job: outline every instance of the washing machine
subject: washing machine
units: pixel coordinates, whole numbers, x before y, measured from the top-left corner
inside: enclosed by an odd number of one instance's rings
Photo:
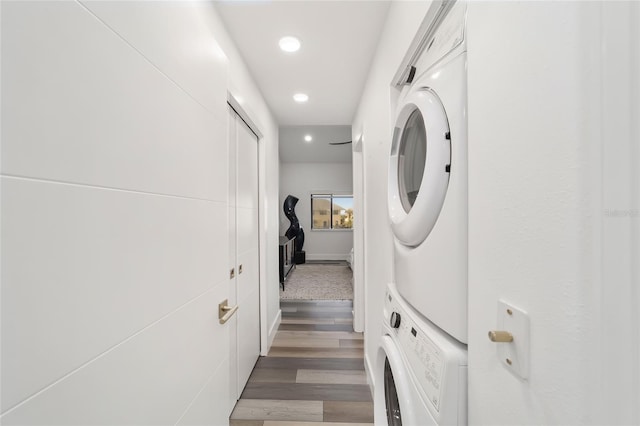
[[[402,300],[393,284],[390,284],[385,295],[383,333],[376,358],[374,402],[374,418],[376,426],[398,426],[467,425],[467,353],[466,346],[424,319]]]
[[[461,342],[467,343],[467,218],[467,61],[465,35],[466,2],[457,1],[437,26],[416,63],[413,81],[402,90],[398,104],[389,165],[388,208],[390,222],[394,237],[394,277],[399,293],[414,309]]]

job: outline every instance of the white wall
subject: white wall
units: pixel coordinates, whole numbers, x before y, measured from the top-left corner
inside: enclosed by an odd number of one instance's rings
[[[638,261],[640,245],[638,115],[639,8],[636,2],[472,2],[468,14],[469,82],[469,420],[471,424],[635,424],[639,423],[640,377],[638,364],[640,333],[638,310],[640,305]],[[426,3],[392,3],[389,18],[353,125],[354,139],[363,136],[362,164],[364,169],[366,332],[366,360],[370,369],[380,330],[381,301],[386,282],[392,278],[391,239],[386,214],[386,173],[396,92],[390,86],[392,77],[426,9]],[[508,372],[496,355],[496,346],[485,337],[496,326],[497,300],[501,297],[529,312],[531,323],[530,379],[522,382]],[[354,181],[362,172],[354,169]]]
[[[328,231],[311,229],[311,207],[310,194],[315,193],[334,193],[351,195],[353,190],[352,167],[351,163],[281,163],[280,168],[280,234],[284,235],[290,224],[283,212],[282,206],[286,197],[290,194],[299,198],[295,211],[305,234],[305,241],[303,249],[308,260],[346,260],[353,245],[353,232],[349,230],[336,230]]]
[[[639,202],[631,187],[637,184],[637,137],[631,138],[631,123],[637,122],[638,91],[633,102],[629,88],[637,85],[638,37],[629,31],[640,22],[630,11],[631,3],[583,2],[472,3],[469,12],[469,307],[469,382],[470,422],[482,424],[638,424],[638,276],[632,273],[638,258],[638,218],[610,216],[609,211],[632,209]],[[495,345],[488,341],[485,334],[496,325],[496,299],[503,298],[529,312],[531,323],[530,379],[523,382],[510,375],[497,358]],[[636,48],[636,69],[630,67],[631,48]]]
[[[227,239],[226,90],[243,95],[265,137],[262,146],[268,214],[263,217],[268,245],[276,246],[278,223],[276,206],[268,199],[277,200],[277,128],[210,4],[185,3],[78,2],[2,2],[2,287],[2,424],[55,424],[227,424],[226,413],[210,401],[226,406],[229,369],[226,341],[228,331],[217,322],[216,304],[227,296],[227,247],[218,243]],[[266,259],[269,295],[268,322],[278,318],[277,262],[275,253]]]
[[[631,153],[629,157],[631,164],[636,166],[632,168],[633,176],[631,180],[632,192],[632,211],[640,212],[640,168],[636,167],[640,162],[640,121],[633,118],[640,116],[640,83],[637,79],[631,78],[628,94],[634,99],[629,108],[627,119],[631,118],[631,122],[635,124],[630,126],[630,141],[637,141],[631,144]],[[640,305],[640,266],[640,262],[632,261],[631,278],[627,283],[632,295],[629,300],[635,314],[635,321],[630,323],[636,325],[635,334],[631,333],[632,339],[635,339],[635,346],[632,350],[632,356],[636,360],[640,359],[640,319],[637,317]],[[628,40],[632,41],[630,68],[631,76],[640,74],[640,24],[640,5],[635,3],[629,16],[633,24],[629,30],[631,35]],[[637,214],[635,219],[631,224],[632,245],[630,256],[631,260],[640,258],[640,221]],[[640,366],[636,362],[635,377],[632,381],[633,389],[630,394],[636,401],[640,399]],[[635,410],[631,422],[640,423],[640,406],[632,405]],[[619,369],[624,372],[624,367]]]
[[[363,218],[354,216],[356,227],[361,227],[364,218],[364,233],[355,230],[357,236],[363,240],[364,257],[364,271],[355,270],[354,280],[364,280],[365,296],[365,362],[369,370],[374,366],[381,329],[383,298],[386,285],[392,278],[392,236],[387,217],[387,174],[392,128],[391,103],[395,103],[395,91],[389,88],[391,81],[428,9],[430,2],[391,2],[389,13],[362,97],[352,126],[354,142],[362,138],[362,154],[354,153],[354,165],[353,176],[356,193],[356,212],[364,211]],[[360,264],[358,258],[362,253],[356,253],[356,265]],[[364,187],[364,196],[360,192],[362,182]]]
[[[640,348],[640,250],[640,151],[640,68],[640,3],[608,3],[602,7],[602,99],[602,140],[594,148],[602,153],[602,193],[601,208],[604,213],[601,217],[602,246],[600,253],[602,260],[602,279],[599,285],[600,298],[596,307],[602,319],[598,332],[602,354],[596,367],[603,381],[593,384],[603,392],[599,399],[605,402],[600,407],[608,407],[597,413],[601,422],[640,424]],[[616,412],[612,417],[608,412],[609,407],[613,407]],[[621,353],[619,342],[626,342]]]

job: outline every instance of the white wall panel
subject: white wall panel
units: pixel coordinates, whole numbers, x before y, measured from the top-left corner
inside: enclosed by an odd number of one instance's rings
[[[131,424],[150,425],[175,424],[182,415],[185,409],[211,376],[227,357],[227,351],[222,349],[220,342],[228,338],[225,326],[219,324],[215,307],[219,300],[227,297],[226,285],[219,285],[180,309],[66,378],[3,416],[1,424],[12,425],[42,424],[89,425],[114,425]],[[229,386],[225,383],[219,383],[225,390]]]
[[[180,336],[197,332],[202,342],[219,338],[217,318],[207,323],[209,328],[192,327],[193,318],[160,333],[150,332],[178,314],[173,314],[138,334],[133,334],[176,309],[217,282],[226,288],[227,270],[227,224],[227,194],[226,109],[227,89],[245,101],[244,107],[265,136],[260,148],[263,195],[261,205],[264,249],[277,246],[277,126],[243,62],[210,3],[188,2],[6,2],[2,2],[2,124],[3,222],[7,214],[19,225],[13,233],[3,224],[2,293],[20,301],[2,311],[3,407],[19,405],[0,418],[0,423],[118,424],[175,423],[184,412],[184,423],[215,418],[214,424],[227,423],[221,410],[201,418],[210,388],[203,385],[223,361],[204,348],[187,344]],[[267,303],[265,329],[279,315],[276,250],[272,249],[261,259]],[[3,364],[15,362],[17,343],[26,362],[34,364],[46,359],[18,380]],[[41,186],[47,190],[9,191],[17,201],[6,202],[5,189],[14,185]],[[224,290],[205,304],[214,318],[216,304],[229,295]],[[21,260],[7,255],[6,240],[21,246]],[[200,363],[199,353],[208,356],[207,369],[191,373]],[[181,308],[195,315],[200,306],[193,302]],[[26,326],[24,340],[16,337],[16,328]],[[20,287],[27,278],[40,281],[36,285]],[[18,400],[53,384],[31,399]],[[21,229],[27,238],[21,243],[15,236]],[[177,359],[170,352],[181,348],[184,352]],[[218,350],[225,346],[224,338],[218,340]],[[30,258],[33,271],[25,271]]]
[[[114,31],[123,38],[191,96],[203,105],[217,117],[223,117],[226,112],[226,95],[228,83],[227,68],[228,59],[216,41],[213,32],[212,14],[215,13],[212,4],[208,2],[165,1],[160,2],[138,1],[97,1],[92,0],[80,2]]]
[[[225,410],[221,410],[218,408],[232,404],[229,400],[229,391],[222,385],[229,382],[230,369],[229,360],[225,359],[220,365],[217,370],[202,389],[178,423],[179,426],[200,426],[204,425],[223,426],[228,424],[229,420],[229,413]]]
[[[590,2],[553,2],[471,3],[468,14],[469,214],[469,421],[478,424],[523,424],[614,423],[615,409],[603,421],[594,416],[601,404],[598,367],[601,358],[598,337],[598,289],[601,273],[599,216],[602,183],[601,134],[601,4]],[[500,297],[529,312],[531,337],[529,375],[525,382],[512,375],[497,356],[495,345],[487,341],[486,332],[496,326],[496,303]],[[544,21],[545,31],[539,35],[530,33]]]
[[[602,155],[602,281],[599,295],[601,322],[598,353],[605,362],[593,363],[602,381],[593,386],[602,390],[593,396],[592,407],[607,407],[596,414],[600,416],[594,422],[614,424],[640,424],[640,381],[640,284],[640,250],[640,168],[640,132],[640,80],[640,2],[608,2],[602,5],[602,36],[603,42],[602,71],[603,89],[602,104],[602,134],[607,135],[601,146],[594,146]],[[613,358],[617,362],[607,362]]]
[[[81,6],[73,2],[5,2],[2,15],[3,101],[12,107],[3,109],[2,173],[6,174],[224,201],[226,197],[226,172],[225,135],[226,114],[218,116],[208,111],[134,49]],[[219,102],[224,105],[227,92],[219,92]]]
[[[227,261],[226,247],[217,243],[226,239],[226,208],[224,204],[198,200],[135,193],[4,177],[2,181],[2,373],[2,411],[49,384],[218,283],[224,281]]]
[[[222,56],[214,38],[228,39],[211,6],[189,2],[135,4],[115,2],[95,6],[98,17],[77,2],[2,2],[2,280],[2,424],[175,424],[189,406],[196,412],[207,379],[224,365],[228,336],[217,320],[216,305],[227,296],[228,246],[219,244],[227,238],[227,190],[226,110],[228,61]],[[217,424],[226,423],[227,403],[212,407]],[[217,374],[220,386],[228,392],[228,374]]]

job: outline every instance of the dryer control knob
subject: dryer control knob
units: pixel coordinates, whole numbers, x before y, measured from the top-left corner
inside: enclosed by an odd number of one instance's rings
[[[395,312],[394,311],[391,315],[390,320],[390,326],[393,328],[399,328],[401,321],[401,316],[399,313]]]

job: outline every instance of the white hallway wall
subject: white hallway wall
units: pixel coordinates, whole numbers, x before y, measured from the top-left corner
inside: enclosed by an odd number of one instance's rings
[[[250,113],[265,136],[261,149],[267,213],[262,218],[267,229],[267,246],[277,245],[278,129],[211,5],[201,3],[63,2],[2,2],[2,171],[2,424],[38,423],[85,424],[226,424],[226,413],[210,401],[227,407],[228,372],[228,349],[210,336],[226,339],[226,331],[217,322],[216,304],[227,296],[227,253],[219,242],[227,239],[226,89],[245,99]],[[277,255],[268,252],[266,273],[269,283],[267,319],[270,324],[278,318]]]
[[[469,11],[469,291],[470,321],[469,346],[470,421],[485,424],[636,424],[640,423],[638,286],[639,215],[612,216],[607,211],[628,211],[638,206],[638,113],[639,5],[635,2],[472,2]],[[496,356],[496,349],[485,334],[496,325],[496,303],[500,297],[528,311],[531,322],[530,378],[523,382],[511,375]]]
[[[638,293],[640,228],[638,174],[639,161],[638,80],[640,50],[638,34],[639,10],[637,3],[563,2],[474,2],[469,10],[469,231],[469,308],[469,419],[471,424],[638,424],[638,403],[640,399]],[[426,3],[393,3],[353,126],[354,141],[363,136],[363,156],[354,164],[364,166],[366,255],[364,261],[366,301],[366,359],[369,369],[375,357],[384,287],[392,277],[392,240],[386,216],[386,170],[396,97],[390,81],[426,9]],[[531,320],[531,369],[528,381],[518,380],[508,372],[497,358],[495,345],[486,338],[487,331],[495,328],[497,299],[504,298],[529,312]],[[354,169],[355,190],[361,170]]]
[[[295,209],[296,214],[305,233],[305,241],[303,249],[306,253],[306,258],[310,260],[345,260],[353,246],[353,232],[340,230],[330,231],[315,231],[311,229],[311,209],[310,194],[315,193],[327,193],[352,194],[353,189],[352,168],[351,163],[280,163],[280,234],[283,235],[288,228],[290,223],[284,214],[282,208],[285,198],[290,194],[300,198]]]

